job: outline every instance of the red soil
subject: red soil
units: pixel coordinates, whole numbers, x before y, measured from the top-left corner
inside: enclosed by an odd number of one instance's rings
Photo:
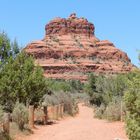
[[[67,118],[61,121],[59,121],[55,124],[47,126],[37,126],[37,128],[38,129],[34,130],[34,134],[26,137],[16,139],[19,140],[117,140],[128,140],[127,136],[126,136],[124,127],[124,123],[120,122],[108,122],[104,120],[101,120],[93,118],[93,109],[90,108],[85,106],[79,105],[79,113],[76,117],[72,118]]]

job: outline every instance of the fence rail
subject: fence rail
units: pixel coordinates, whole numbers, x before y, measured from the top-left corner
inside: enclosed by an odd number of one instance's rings
[[[34,110],[32,105],[31,107],[30,105],[29,110],[29,124],[30,128],[34,128],[34,122],[38,120],[42,121],[45,125],[48,121],[58,120],[58,119],[63,117],[64,113],[64,104],[58,104],[60,105],[50,106],[45,107],[38,109]]]
[[[38,111],[42,111],[42,115],[41,113],[39,117],[37,115],[36,117],[34,106],[29,106],[29,118],[28,116],[29,123],[28,121],[29,126],[31,129],[34,128],[34,124],[35,120],[39,119],[44,122],[45,125],[48,121],[58,120],[58,119],[63,117],[64,113],[64,104],[58,104],[60,105],[50,106],[44,107],[38,110]],[[4,119],[1,123],[0,121],[0,129],[4,132],[8,134],[9,134],[10,130],[10,115],[9,113],[5,113],[4,115]]]

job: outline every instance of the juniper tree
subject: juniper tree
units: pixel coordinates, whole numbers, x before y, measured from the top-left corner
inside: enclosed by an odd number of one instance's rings
[[[36,66],[35,67],[33,58],[22,52],[15,58],[9,58],[9,59],[0,72],[0,104],[6,107],[5,108],[5,109],[10,111],[12,110],[15,103],[17,101],[21,103],[28,104],[35,104],[39,102],[39,101],[42,97],[47,91],[47,88],[45,79],[43,75],[43,70],[38,66]]]

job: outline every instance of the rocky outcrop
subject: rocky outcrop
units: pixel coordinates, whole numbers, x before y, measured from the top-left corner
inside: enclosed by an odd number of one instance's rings
[[[91,72],[100,73],[112,74],[121,73],[125,73],[130,71],[134,68],[131,62],[126,53],[123,52],[115,47],[114,44],[107,40],[100,40],[96,38],[94,34],[95,28],[93,24],[88,22],[87,19],[81,18],[77,18],[75,14],[71,14],[69,18],[66,19],[62,18],[57,18],[51,21],[45,26],[46,34],[43,40],[39,41],[30,42],[25,49],[26,53],[35,56],[35,63],[43,67],[45,76],[50,78],[67,79],[75,79],[83,81],[87,80],[87,74]]]
[[[88,36],[92,36],[94,33],[94,26],[93,24],[88,22],[87,19],[83,18],[77,18],[75,13],[73,13],[73,15],[72,13],[68,19],[60,18],[55,18],[54,20],[50,21],[50,23],[46,25],[45,29],[46,31],[46,35],[60,35],[75,34],[79,34]]]

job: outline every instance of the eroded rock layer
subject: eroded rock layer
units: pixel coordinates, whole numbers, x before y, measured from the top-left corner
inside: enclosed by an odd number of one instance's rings
[[[87,79],[87,74],[91,72],[100,73],[107,73],[111,74],[118,73],[125,73],[130,71],[134,68],[131,62],[126,53],[123,52],[115,47],[114,44],[107,40],[100,40],[95,37],[94,32],[95,28],[93,24],[88,22],[87,19],[81,18],[77,18],[75,14],[71,14],[70,18],[65,19],[61,18],[57,18],[51,21],[45,26],[46,34],[44,39],[40,41],[35,41],[28,44],[25,50],[28,54],[35,56],[35,63],[43,67],[45,76],[50,78],[61,79],[74,79],[84,81]]]

